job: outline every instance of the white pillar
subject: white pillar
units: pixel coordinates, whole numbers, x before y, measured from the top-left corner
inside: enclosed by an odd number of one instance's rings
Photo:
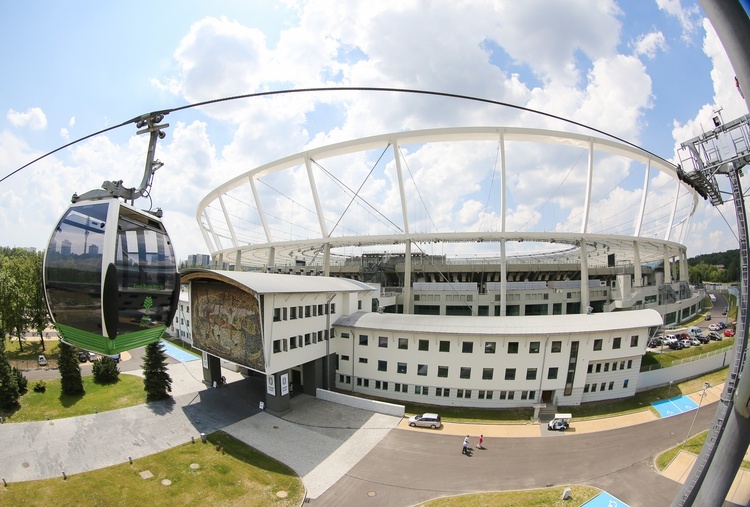
[[[507,269],[506,246],[506,240],[502,239],[500,243],[501,249],[501,274],[500,287],[501,305],[500,316],[507,316]]]
[[[637,241],[633,241],[633,246],[634,280],[634,287],[642,287],[642,268],[640,258],[639,246]]]
[[[587,255],[587,249],[585,241],[582,238],[580,250],[581,260],[581,314],[587,314],[587,307],[590,306],[589,285]]]
[[[412,296],[411,283],[412,274],[411,251],[411,242],[407,240],[405,244],[404,273],[403,301],[404,303],[403,314],[413,314]]]

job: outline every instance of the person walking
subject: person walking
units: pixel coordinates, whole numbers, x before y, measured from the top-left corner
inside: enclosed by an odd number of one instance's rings
[[[462,449],[462,454],[468,454],[469,435],[467,435],[464,440],[463,442]]]
[[[480,435],[479,440],[478,438],[478,443],[477,448],[479,449],[483,449],[483,435]]]

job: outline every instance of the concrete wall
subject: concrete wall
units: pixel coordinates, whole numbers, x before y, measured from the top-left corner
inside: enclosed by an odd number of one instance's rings
[[[733,348],[723,353],[712,356],[707,358],[669,367],[640,373],[638,380],[637,391],[641,391],[669,384],[670,381],[677,382],[705,374],[706,373],[720,369],[726,366],[731,362],[733,353]]]
[[[317,389],[316,397],[323,400],[356,408],[398,417],[403,417],[405,412],[405,406],[350,396],[321,389]]]

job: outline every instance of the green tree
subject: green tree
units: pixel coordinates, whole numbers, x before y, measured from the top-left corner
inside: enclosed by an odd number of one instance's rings
[[[40,337],[42,351],[46,350],[44,339],[44,331],[51,322],[48,310],[42,277],[43,261],[44,254],[38,252],[33,259],[33,265],[32,282],[30,287],[29,302],[29,315],[32,327],[36,330]]]
[[[20,395],[26,394],[28,390],[28,381],[21,371],[16,366],[12,367],[12,372],[16,379]]]
[[[99,384],[106,384],[113,383],[118,381],[120,372],[116,362],[110,357],[104,356],[99,360],[93,363],[92,370],[94,381]]]
[[[85,392],[83,384],[79,362],[77,355],[73,347],[61,341],[60,344],[60,353],[58,363],[59,370],[61,378],[61,389],[63,394],[72,395],[81,394]]]
[[[0,406],[9,409],[19,406],[20,392],[16,377],[13,373],[12,369],[5,355],[5,338],[0,336]]]
[[[147,401],[154,401],[164,399],[170,397],[172,380],[168,373],[167,366],[167,359],[166,354],[161,342],[154,342],[146,346],[146,352],[142,366],[144,374],[144,389],[147,394]]]

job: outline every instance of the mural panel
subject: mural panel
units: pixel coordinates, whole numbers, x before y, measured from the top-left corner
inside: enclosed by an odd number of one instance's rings
[[[265,372],[265,366],[260,312],[255,294],[252,294],[228,284],[216,281],[198,282],[194,281],[191,285],[192,305],[191,312],[194,346],[217,356],[261,372]]]

